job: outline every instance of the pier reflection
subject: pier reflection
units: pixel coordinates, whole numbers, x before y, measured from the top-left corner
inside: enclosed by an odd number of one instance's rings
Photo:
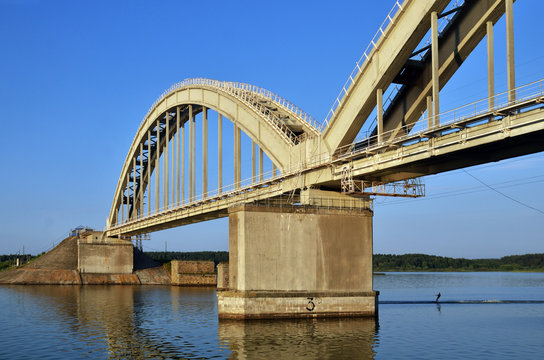
[[[224,320],[219,321],[219,340],[232,351],[231,359],[269,359],[273,358],[320,359],[329,359],[350,358],[373,359],[375,354],[374,347],[376,339],[377,326],[374,319],[357,318],[359,319],[279,320],[268,321],[264,320],[248,321]]]

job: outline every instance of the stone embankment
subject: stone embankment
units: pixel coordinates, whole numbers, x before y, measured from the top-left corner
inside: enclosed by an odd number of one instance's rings
[[[134,249],[133,257],[134,265],[132,274],[104,274],[82,273],[78,272],[78,236],[72,236],[65,239],[53,249],[23,266],[16,269],[0,272],[0,284],[36,284],[75,285],[108,284],[155,285],[170,285],[171,281],[167,272],[160,264],[150,259],[137,249]]]
[[[171,273],[172,285],[185,286],[216,286],[217,282],[213,261],[187,261],[171,260]]]

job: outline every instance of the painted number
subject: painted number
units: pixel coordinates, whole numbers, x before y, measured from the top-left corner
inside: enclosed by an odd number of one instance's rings
[[[315,307],[315,305],[313,301],[313,299],[315,298],[311,297],[306,298],[308,299],[308,304],[306,308],[309,311],[313,311]]]

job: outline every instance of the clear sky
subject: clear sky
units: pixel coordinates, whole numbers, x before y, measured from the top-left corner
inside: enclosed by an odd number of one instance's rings
[[[47,250],[67,236],[69,229],[81,224],[97,228],[104,227],[123,162],[137,128],[153,101],[169,86],[186,78],[197,77],[246,82],[268,89],[290,100],[319,120],[324,118],[351,70],[392,6],[394,1],[146,1],[80,1],[0,0],[0,121],[2,128],[1,153],[4,159],[0,179],[0,253],[15,253],[23,249],[34,254]],[[374,253],[421,253],[473,258],[544,252],[544,215],[490,190],[462,170],[424,178],[428,197],[416,200],[378,199],[375,204]],[[544,154],[528,156],[466,169],[469,173],[518,201],[544,211]],[[520,85],[544,78],[544,47],[540,41],[543,4],[540,0],[518,0],[515,4],[516,84]],[[228,226],[226,218],[152,234],[152,240],[144,244],[144,250],[173,250],[228,250]],[[486,48],[484,40],[441,93],[441,110],[447,110],[487,96]],[[504,16],[495,26],[496,92],[506,89]]]

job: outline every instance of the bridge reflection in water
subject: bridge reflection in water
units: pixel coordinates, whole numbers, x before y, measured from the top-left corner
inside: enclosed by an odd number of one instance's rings
[[[6,286],[1,289],[7,293],[3,298],[14,298],[25,305],[13,309],[24,309],[24,315],[16,314],[22,326],[17,326],[19,332],[25,336],[12,335],[25,343],[19,344],[10,337],[10,344],[23,357],[47,356],[56,355],[69,358],[89,357],[96,358],[164,359],[169,358],[209,358],[266,359],[277,356],[281,358],[373,358],[376,330],[374,319],[336,319],[256,321],[218,321],[215,290],[204,288],[115,286]],[[26,344],[29,337],[34,338],[32,348]]]

